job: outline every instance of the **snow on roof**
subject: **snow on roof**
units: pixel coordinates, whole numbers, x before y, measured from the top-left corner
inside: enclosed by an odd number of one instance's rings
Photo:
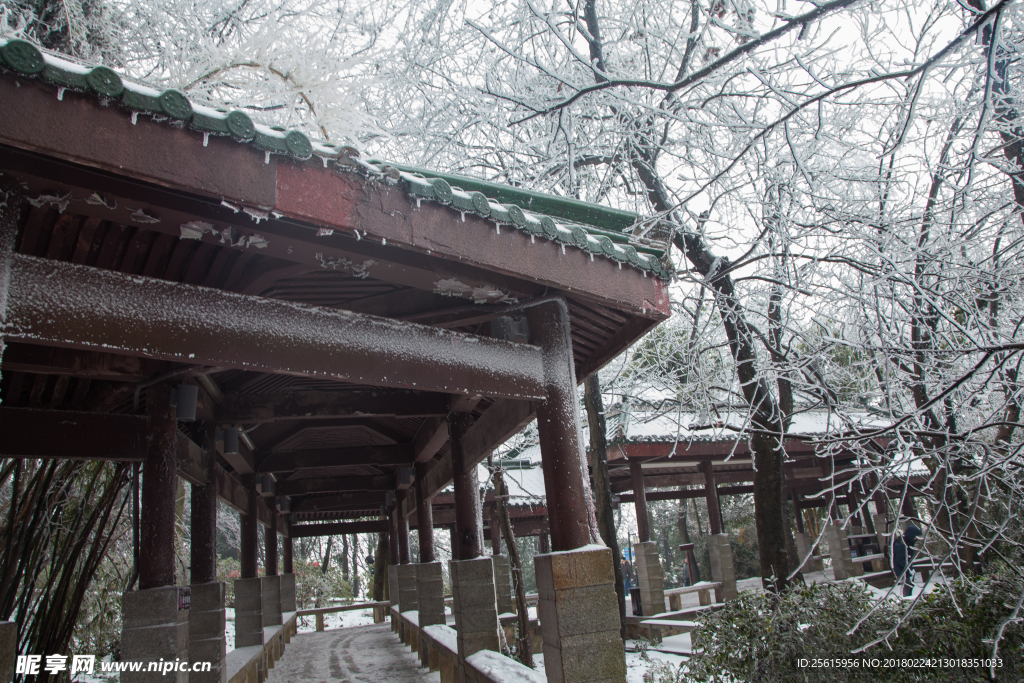
[[[662,413],[634,412],[621,405],[607,412],[608,442],[619,443],[664,442],[699,442],[734,441],[741,437],[743,432],[749,425],[747,414],[733,413],[713,416],[706,413],[672,412]],[[889,422],[865,413],[839,415],[827,412],[806,412],[794,415],[788,433],[794,436],[819,436],[845,433],[857,429],[886,427]]]

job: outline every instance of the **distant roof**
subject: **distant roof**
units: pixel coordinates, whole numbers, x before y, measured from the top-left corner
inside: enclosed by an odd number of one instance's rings
[[[161,90],[123,77],[108,67],[86,65],[43,51],[26,40],[0,38],[0,67],[27,77],[38,77],[57,87],[59,100],[66,89],[92,93],[104,103],[116,103],[132,112],[133,122],[140,113],[179,127],[187,126],[205,135],[228,136],[264,151],[268,158],[274,153],[305,161],[315,156],[336,170],[355,173],[376,181],[402,185],[418,201],[436,201],[464,214],[473,213],[492,220],[499,230],[504,226],[531,234],[531,244],[537,237],[581,249],[596,257],[608,259],[666,280],[671,275],[663,259],[665,251],[624,232],[640,219],[639,215],[569,198],[548,195],[473,179],[364,158],[356,148],[312,140],[301,131],[255,124],[246,112],[195,102],[173,88]]]
[[[703,442],[734,441],[740,438],[749,425],[746,414],[734,413],[712,416],[707,413],[673,412],[635,412],[620,404],[609,409],[607,415],[607,437],[610,443],[673,442]],[[891,422],[866,413],[838,415],[823,411],[797,413],[793,416],[787,434],[796,437],[818,437],[828,434],[840,434],[856,429],[887,427]]]

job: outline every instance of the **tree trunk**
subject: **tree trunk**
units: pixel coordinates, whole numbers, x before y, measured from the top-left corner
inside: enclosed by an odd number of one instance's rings
[[[332,546],[333,540],[333,536],[329,536],[327,540],[326,550],[324,555],[323,560],[321,567],[321,574],[326,575],[330,563]]]
[[[530,625],[525,587],[522,575],[522,563],[515,540],[513,529],[506,509],[507,490],[504,484],[501,468],[496,468],[493,475],[495,495],[495,507],[499,524],[507,547],[516,601],[518,621],[518,640],[517,647],[520,661],[527,666],[534,668]],[[492,528],[492,534],[496,534],[498,530]]]
[[[354,599],[358,598],[360,591],[360,580],[359,565],[360,551],[359,534],[353,536],[352,569],[352,591]]]
[[[342,554],[341,565],[343,578],[347,583],[350,579],[349,564],[349,554],[350,550],[348,536],[347,534],[342,536]]]
[[[603,541],[611,549],[614,568],[615,584],[620,616],[620,634],[625,640],[626,610],[625,588],[612,506],[610,482],[607,461],[606,425],[599,376],[595,373],[585,381],[584,403],[587,414],[590,437],[590,450],[594,489],[594,499],[599,531]]]

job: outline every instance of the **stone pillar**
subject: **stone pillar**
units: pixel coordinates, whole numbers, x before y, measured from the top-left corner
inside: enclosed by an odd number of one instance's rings
[[[516,613],[515,605],[512,599],[512,593],[509,558],[500,554],[491,556],[495,587],[495,592],[497,611],[499,615],[504,614]]]
[[[0,680],[13,682],[16,668],[17,652],[18,631],[16,622],[6,621],[0,621]]]
[[[276,575],[271,576],[265,576],[261,578],[262,622],[262,627],[275,627],[282,625],[281,592],[280,576]]]
[[[712,581],[723,583],[722,587],[716,590],[716,602],[721,603],[738,597],[735,568],[734,567],[729,535],[721,533],[708,536],[708,548],[711,566]]]
[[[188,662],[189,626],[189,609],[178,609],[183,606],[183,590],[175,585],[123,593],[122,600],[123,627],[121,642],[122,659],[126,661],[139,661],[146,662],[183,660]],[[177,672],[165,676],[158,672],[121,672],[121,681],[134,683],[143,682],[150,683],[163,682],[188,683],[190,675],[186,672]]]
[[[626,683],[626,667],[621,637],[617,598],[614,586],[614,573],[610,548],[538,555],[535,559],[539,597],[538,615],[543,628],[543,653],[548,682],[571,683],[596,681]]]
[[[210,672],[195,672],[190,675],[190,683],[222,683],[226,682],[225,584],[216,580],[216,519],[217,506],[214,468],[215,458],[215,423],[205,422],[198,425],[204,457],[203,464],[206,480],[205,485],[192,485],[191,490],[191,605],[189,613],[189,659],[190,663],[211,662]]]
[[[813,558],[812,543],[810,536],[806,531],[797,531],[794,536],[798,555],[800,560],[807,558],[802,564],[801,571],[808,573],[815,570]]]
[[[188,620],[189,636],[189,661],[193,663],[210,661],[212,665],[210,672],[195,672],[190,674],[189,683],[225,683],[227,679],[226,659],[225,618],[225,585],[222,581],[191,585],[191,607]]]
[[[280,575],[280,604],[282,614],[294,612],[297,610],[296,601],[296,582],[294,573],[284,573]]]
[[[476,558],[450,562],[450,569],[453,599],[453,614],[455,619],[460,667],[458,681],[467,681],[463,661],[469,656],[481,650],[500,651],[497,614],[492,563],[489,557]]]
[[[830,552],[835,580],[844,580],[853,576],[854,570],[846,531],[833,521],[826,525],[826,537],[829,543]]]
[[[397,610],[400,610],[399,602],[400,592],[398,573],[398,569],[399,565],[395,564],[388,564],[388,590],[390,605]],[[397,633],[399,629],[397,620],[392,619],[392,630]],[[388,613],[391,614],[390,608]]]
[[[638,586],[640,593],[642,616],[649,617],[665,612],[664,577],[664,572],[659,556],[657,543],[648,541],[633,544],[635,565]]]
[[[263,646],[262,585],[262,578],[236,578],[234,584],[235,606],[235,648],[239,649],[244,647]]]
[[[431,562],[416,564],[416,582],[418,618],[420,627],[438,624],[445,625],[444,597],[442,567],[441,562]],[[420,647],[421,665],[425,667],[430,666],[428,648]]]
[[[188,660],[188,608],[182,590],[175,586],[175,506],[177,491],[176,456],[177,431],[175,410],[170,404],[170,386],[159,384],[147,388],[147,405],[149,418],[147,455],[143,470],[140,536],[139,579],[140,590],[125,593],[122,598],[122,626],[121,649],[123,659],[142,662]],[[126,682],[154,681],[188,683],[188,673],[179,672],[169,677],[157,672],[124,672],[120,679]]]
[[[418,609],[417,590],[417,564],[403,564],[396,567],[398,586],[398,598],[399,612],[415,611]]]

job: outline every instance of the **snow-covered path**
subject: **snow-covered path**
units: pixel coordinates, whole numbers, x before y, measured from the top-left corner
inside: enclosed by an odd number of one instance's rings
[[[345,681],[349,683],[381,683],[385,681],[397,683],[437,683],[437,674],[418,667],[418,660],[392,633],[388,624],[382,624],[351,627],[328,631],[302,634],[293,637],[284,654],[271,671],[266,683],[318,683],[324,681]]]

